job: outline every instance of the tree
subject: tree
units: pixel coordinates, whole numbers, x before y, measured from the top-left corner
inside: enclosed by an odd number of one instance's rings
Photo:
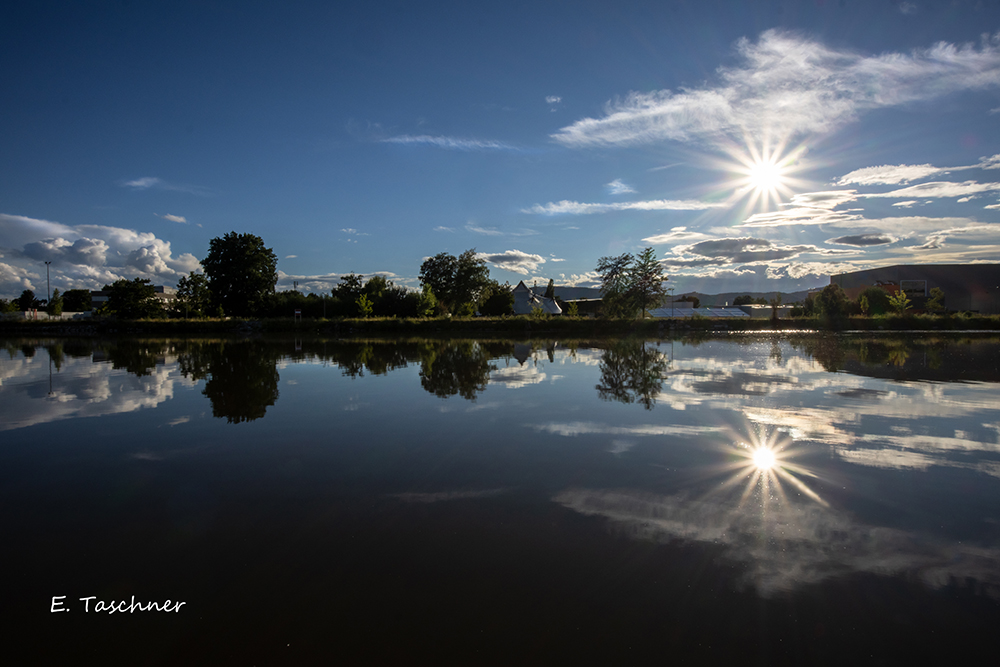
[[[262,307],[266,296],[273,293],[277,280],[277,258],[272,249],[266,247],[262,239],[256,235],[231,232],[221,238],[217,237],[211,240],[208,255],[202,263],[215,304],[222,307],[228,315],[249,316]]]
[[[889,303],[893,310],[900,314],[902,314],[910,308],[911,304],[910,300],[902,290],[901,290],[894,294],[889,296]]]
[[[668,292],[663,284],[668,279],[663,273],[662,266],[656,258],[654,248],[648,247],[637,256],[626,253],[616,257],[603,257],[598,260],[597,272],[601,275],[603,302],[602,306],[604,313],[612,317],[632,317],[638,312],[644,314],[647,309],[661,305]]]
[[[845,292],[839,285],[834,284],[830,284],[823,289],[816,300],[816,304],[820,312],[825,316],[829,318],[837,318],[846,315],[848,302]]]
[[[429,317],[434,315],[437,309],[438,304],[437,299],[429,285],[425,284],[423,286],[417,302],[417,317]]]
[[[449,306],[453,300],[453,286],[458,260],[451,254],[442,252],[425,260],[420,267],[419,279],[422,285],[430,288],[438,299]]]
[[[889,300],[889,295],[882,287],[870,286],[864,289],[858,297],[859,309],[862,297],[866,300],[868,307],[867,313],[873,316],[882,315],[888,312],[891,307]]]
[[[485,261],[479,258],[474,248],[464,252],[458,257],[454,283],[453,298],[457,304],[470,304],[474,309],[479,303],[484,291],[489,285],[489,271]]]
[[[544,294],[544,297],[548,299],[555,299],[554,283],[554,279],[550,279]]]
[[[39,301],[37,300],[33,291],[29,289],[24,289],[19,298],[15,300],[20,311],[29,311],[36,308],[40,305]]]
[[[930,289],[930,298],[926,304],[926,310],[933,312],[939,312],[944,310],[944,293],[942,289],[938,287],[935,287]]]
[[[354,303],[363,290],[363,275],[352,273],[340,277],[340,283],[336,286],[332,292],[333,296],[337,297],[346,303]]]
[[[782,297],[780,293],[778,293],[768,301],[772,309],[772,321],[776,322],[778,319],[778,309],[782,303]]]
[[[156,296],[156,292],[149,279],[136,278],[132,280],[120,279],[109,285],[104,285],[104,290],[108,292],[108,300],[105,306],[108,312],[122,319],[134,319],[153,318],[163,315],[162,301]]]
[[[629,270],[634,258],[629,252],[615,257],[607,256],[599,259],[596,271],[601,276],[602,312],[606,315],[612,317],[620,317],[631,316],[635,310],[635,305],[630,302],[628,293],[630,284]]]
[[[64,310],[70,312],[81,312],[91,310],[91,294],[89,290],[81,289],[71,289],[63,293]]]
[[[512,289],[509,283],[501,285],[495,280],[490,280],[488,288],[485,291],[479,309],[482,315],[494,317],[508,315],[513,312],[513,308],[514,298]]]
[[[662,304],[667,294],[664,284],[668,279],[664,274],[662,265],[656,258],[654,248],[648,247],[636,256],[630,271],[630,290],[634,293],[636,301],[644,316],[648,309],[658,307]]]
[[[677,302],[691,302],[693,308],[698,308],[700,305],[700,299],[692,295],[688,295],[683,297],[676,299]]]
[[[64,305],[63,298],[60,294],[58,288],[53,290],[52,296],[47,305],[46,308],[48,315],[58,317],[62,315]]]
[[[186,317],[202,317],[208,314],[210,309],[212,298],[208,280],[204,274],[198,273],[192,273],[178,280],[175,305],[178,312],[182,313]]]
[[[748,295],[737,296],[733,301],[733,306],[749,305],[754,303],[754,299],[751,295],[747,294]]]
[[[435,296],[452,312],[458,312],[464,304],[469,304],[469,308],[463,308],[464,311],[474,310],[479,303],[485,291],[489,286],[489,271],[484,260],[477,256],[474,248],[464,252],[457,258],[447,253],[440,253],[424,261],[421,266],[419,277],[422,285],[429,285]]]
[[[360,317],[367,318],[372,315],[373,304],[366,294],[361,294],[356,301],[357,310]]]

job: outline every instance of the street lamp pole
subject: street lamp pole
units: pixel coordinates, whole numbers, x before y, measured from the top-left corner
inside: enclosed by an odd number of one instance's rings
[[[49,275],[49,266],[51,263],[51,261],[45,261],[46,268],[47,288],[47,295],[46,306],[48,307],[49,302],[51,298],[50,286]]]

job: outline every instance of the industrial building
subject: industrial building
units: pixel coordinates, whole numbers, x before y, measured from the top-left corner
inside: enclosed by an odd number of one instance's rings
[[[965,311],[992,314],[1000,314],[1000,264],[966,264],[962,265],[929,264],[925,265],[898,265],[840,274],[831,276],[830,283],[840,286],[850,299],[855,299],[868,286],[884,286],[890,292],[902,291],[917,305],[923,303],[933,288],[939,288],[945,293],[944,306],[949,311]]]

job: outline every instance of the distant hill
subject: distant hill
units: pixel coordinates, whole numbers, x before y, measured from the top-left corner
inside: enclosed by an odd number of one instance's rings
[[[700,307],[713,306],[722,307],[726,305],[733,305],[733,301],[740,296],[749,295],[755,299],[762,297],[769,300],[779,293],[771,290],[770,292],[732,292],[712,295],[695,292],[689,292],[675,295],[675,299],[686,296],[694,296],[698,298]],[[593,299],[602,298],[599,288],[573,287],[555,286],[554,290],[557,297],[564,300],[587,299]],[[782,303],[789,304],[804,301],[808,294],[808,289],[790,293],[781,293]],[[536,289],[540,293],[544,293],[544,287],[540,286]]]
[[[686,296],[690,295],[698,298],[701,307],[711,306],[722,307],[727,305],[732,306],[735,299],[740,296],[748,295],[755,299],[762,298],[769,300],[777,294],[781,294],[783,304],[791,304],[804,301],[809,293],[809,289],[800,291],[788,293],[772,291],[768,292],[731,292],[711,295],[694,292],[683,294],[677,296]]]

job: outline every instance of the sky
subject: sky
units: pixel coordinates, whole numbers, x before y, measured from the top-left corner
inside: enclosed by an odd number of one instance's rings
[[[896,264],[1000,262],[1000,1],[876,0],[593,2],[181,2],[38,2],[0,3],[0,297],[17,297],[25,288],[46,295],[46,260],[52,289],[98,288],[120,278],[144,278],[165,286],[200,268],[211,239],[233,231],[259,235],[278,257],[279,290],[328,291],[347,273],[375,274],[416,289],[421,262],[431,255],[476,249],[500,282],[596,286],[598,258],[654,247],[675,292],[794,291],[828,284],[830,274]]]

